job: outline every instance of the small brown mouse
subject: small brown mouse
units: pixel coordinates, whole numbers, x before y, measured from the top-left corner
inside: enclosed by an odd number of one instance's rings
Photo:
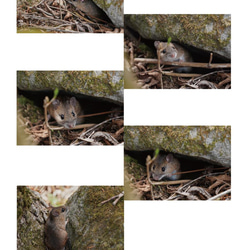
[[[159,154],[154,161],[151,166],[151,175],[153,178],[153,179],[158,181],[164,179],[171,180],[173,180],[171,181],[180,179],[181,175],[179,174],[175,175],[175,173],[177,173],[181,171],[180,166],[180,162],[171,154]]]
[[[166,42],[155,41],[154,44],[157,50],[160,50],[160,57],[162,61],[167,62],[193,62],[193,61],[192,57],[188,51],[179,45],[174,43],[168,42],[170,43]],[[192,68],[190,67],[181,67],[174,70],[179,73],[185,72],[186,73],[187,73],[191,72]]]
[[[49,250],[64,250],[67,242],[69,238],[68,239],[68,234],[66,230],[66,225],[67,223],[66,218],[66,214],[67,210],[66,206],[62,206],[58,207],[52,207],[52,209],[45,224],[45,244]]]
[[[56,122],[66,128],[71,128],[75,127],[76,124],[79,124],[83,122],[83,118],[79,117],[79,116],[83,115],[83,111],[79,103],[76,99],[75,97],[59,97],[56,99],[49,105],[48,110],[50,116],[54,118]]]
[[[106,19],[107,17],[103,10],[98,7],[92,0],[72,0],[72,4],[79,9],[87,14],[87,15],[99,18],[100,19]]]

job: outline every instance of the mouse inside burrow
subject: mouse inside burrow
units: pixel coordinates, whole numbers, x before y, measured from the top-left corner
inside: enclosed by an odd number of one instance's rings
[[[151,179],[155,181],[173,180],[177,180],[187,179],[191,180],[199,177],[200,176],[210,172],[219,172],[222,166],[208,160],[205,160],[198,157],[188,156],[180,154],[173,152],[167,152],[161,150],[157,159],[154,163],[156,163],[154,167],[152,162],[150,171],[151,173]],[[154,155],[154,150],[137,151],[129,150],[125,150],[125,154],[126,154],[136,160],[143,170],[143,171],[146,176],[146,159],[148,155],[153,159]],[[172,178],[169,176],[163,177],[166,173],[166,167],[163,166],[170,162],[176,168],[172,170],[177,172],[175,173],[180,173],[177,177],[173,175]],[[196,171],[198,170],[202,170],[197,172],[191,172],[192,171]],[[155,180],[152,175],[153,171],[155,178]],[[191,173],[181,173],[183,172],[189,172]],[[158,171],[155,170],[157,167]],[[133,165],[136,167],[138,165]]]
[[[117,110],[120,115],[119,111],[123,111],[123,104],[108,101],[101,98],[86,96],[88,95],[77,94],[69,93],[71,92],[60,91],[58,96],[51,106],[50,111],[52,115],[50,119],[50,123],[54,120],[59,121],[59,124],[64,122],[64,120],[69,120],[72,124],[69,125],[69,128],[77,124],[88,123],[97,123],[101,122],[107,118],[110,114],[96,115],[98,116],[81,117],[84,115],[88,115],[116,110]],[[48,96],[49,100],[51,100],[53,96],[53,91],[26,91],[18,89],[17,94],[24,97],[33,102],[34,105],[40,108],[42,115],[43,113],[43,102],[45,97]],[[77,120],[78,116],[82,118]],[[54,118],[57,117],[57,119]]]

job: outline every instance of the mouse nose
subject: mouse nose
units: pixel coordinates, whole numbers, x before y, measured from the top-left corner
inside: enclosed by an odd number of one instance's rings
[[[65,128],[69,129],[74,127],[72,123],[65,123],[64,126]]]
[[[76,124],[76,120],[72,120],[74,121],[66,121],[68,122],[64,123],[64,127],[69,129],[74,128]]]

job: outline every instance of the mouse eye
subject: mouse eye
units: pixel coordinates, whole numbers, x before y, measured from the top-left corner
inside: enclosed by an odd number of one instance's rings
[[[154,171],[155,169],[155,163],[152,168]]]
[[[60,114],[60,117],[63,121],[64,119],[64,115],[62,114]]]
[[[163,52],[161,53],[165,54],[166,53],[166,49],[165,49],[161,51]]]
[[[64,212],[65,212],[66,209],[64,208],[63,207],[61,211]]]
[[[73,117],[75,117],[75,113],[72,111],[71,113]]]
[[[165,172],[165,169],[167,168],[163,167],[162,168],[162,172]]]

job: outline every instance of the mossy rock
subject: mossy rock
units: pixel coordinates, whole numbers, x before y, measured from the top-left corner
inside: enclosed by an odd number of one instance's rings
[[[96,4],[97,5],[105,12],[112,22],[116,27],[123,27],[124,25],[124,17],[123,13],[124,5],[124,1],[122,0],[109,0],[105,1],[101,0],[93,0]]]
[[[124,249],[124,202],[122,197],[115,206],[111,203],[114,201],[109,201],[103,204],[100,202],[105,201],[114,196],[119,194],[123,191],[123,187],[119,186],[86,186],[84,187],[79,187],[77,191],[69,198],[66,204],[69,211],[67,214],[68,221],[66,229],[69,235],[72,248],[72,250],[79,249]],[[40,197],[39,193],[33,191],[26,187],[19,186],[17,189],[17,249],[24,250],[36,249],[41,250],[45,250],[44,239],[44,227],[48,214],[48,206],[44,200]]]
[[[105,187],[101,186],[86,186],[84,187],[80,187],[70,198],[67,203],[69,210],[68,216],[70,217],[67,227],[70,236],[72,248],[73,249],[124,249],[124,229],[123,225],[124,221],[124,203],[122,198],[114,207],[112,201],[102,204],[100,203],[120,193],[123,191],[123,187],[115,187],[109,186]]]
[[[210,52],[211,51],[230,60],[231,56],[231,15],[202,15],[198,14],[194,15],[146,15],[142,15],[125,15],[125,24],[139,33],[142,37],[146,39],[167,41],[170,36],[173,42],[174,41],[199,48]]]
[[[126,150],[144,151],[145,150],[153,150],[157,149],[180,154],[186,156],[191,156],[199,158],[199,159],[209,161],[218,165],[226,166],[227,167],[231,165],[231,126],[128,126],[125,127],[124,146]]]
[[[114,102],[119,104],[123,103],[123,71],[17,71],[17,87],[22,90],[29,90],[33,91],[44,90],[54,90],[55,88],[76,94],[83,94],[89,96],[98,97],[108,101]]]
[[[47,218],[47,212],[48,212],[46,204],[40,197],[38,194],[25,187],[19,186],[17,189],[17,250],[26,250],[30,249],[45,250],[44,239],[44,224]]]

